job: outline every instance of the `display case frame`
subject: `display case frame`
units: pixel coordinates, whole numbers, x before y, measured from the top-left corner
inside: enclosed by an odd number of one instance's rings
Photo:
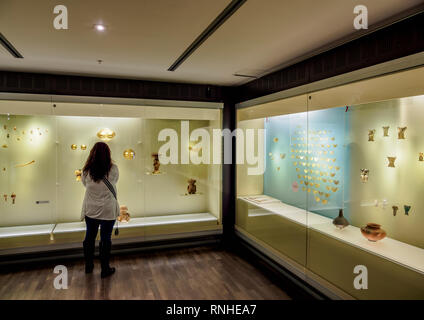
[[[350,226],[347,230],[352,233],[350,240],[335,229],[329,218],[304,210],[295,215],[283,205],[279,209],[277,203],[259,204],[251,201],[240,192],[240,181],[238,181],[236,234],[241,238],[275,260],[294,274],[332,298],[353,299],[424,299],[423,285],[424,281],[424,250],[413,245],[390,239],[384,239],[385,247],[376,248],[365,242],[358,228]],[[304,111],[311,112],[337,107],[356,105],[424,95],[424,90],[420,84],[424,78],[424,68],[419,67],[423,61],[423,54],[418,54],[413,56],[349,74],[296,88],[268,96],[237,104],[238,122],[300,112]],[[308,242],[302,248],[307,250],[306,263],[295,258],[290,241],[298,242],[293,237],[278,244],[266,241],[262,234],[267,232],[266,226],[262,233],[250,232],[246,226],[246,221],[251,212],[245,206],[280,216],[282,220],[302,226],[297,234],[302,238],[301,234],[308,234],[302,241]],[[368,263],[370,271],[374,276],[373,281],[379,285],[368,290],[358,291],[352,286],[354,278],[353,270],[355,265],[360,265],[359,260],[364,264]],[[239,165],[236,173],[240,174]],[[299,215],[304,215],[303,221]],[[242,190],[246,190],[244,183]],[[286,250],[280,247],[287,246]],[[264,156],[269,156],[265,151]]]
[[[63,96],[11,93],[0,93],[1,112],[7,114],[32,115],[49,113],[53,116],[65,117],[77,115],[83,117],[109,117],[126,115],[135,119],[160,119],[164,117],[178,121],[200,118],[202,122],[213,118],[216,126],[221,127],[223,103],[211,102],[138,99],[95,97]],[[220,236],[222,232],[222,216],[221,199],[222,173],[221,164],[214,174],[216,181],[215,210],[213,214],[206,213],[194,215],[190,213],[186,214],[179,213],[173,217],[162,213],[156,217],[152,216],[143,216],[131,219],[128,223],[120,223],[120,234],[112,236],[121,244],[139,242],[143,242],[178,239],[196,237]],[[18,252],[48,251],[71,248],[82,241],[85,231],[84,222],[74,221],[64,222],[53,221],[47,224],[42,224],[35,227],[22,226],[1,228],[0,237],[0,255],[5,256]],[[19,104],[31,103],[31,108],[19,107]],[[141,164],[144,170],[146,160],[144,158]],[[52,111],[46,112],[46,108]],[[56,144],[60,143],[56,139]]]

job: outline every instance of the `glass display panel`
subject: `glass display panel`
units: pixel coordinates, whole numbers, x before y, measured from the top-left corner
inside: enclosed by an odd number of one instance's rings
[[[169,236],[182,233],[221,229],[221,162],[212,162],[213,130],[221,129],[221,111],[217,109],[158,107],[70,103],[57,102],[48,103],[2,100],[0,104],[1,143],[0,154],[1,177],[0,181],[1,203],[0,232],[0,249],[79,242],[84,238],[85,224],[80,218],[85,189],[79,176],[91,149],[96,142],[103,141],[109,145],[114,163],[118,166],[120,175],[117,187],[121,213],[118,219],[120,231],[116,238],[124,239],[129,237],[143,240],[147,236]],[[170,137],[159,140],[159,133],[163,130],[171,130],[175,133],[178,153],[176,164],[166,164],[160,153]],[[189,161],[185,164],[181,158],[183,148],[187,153]],[[186,139],[181,130],[184,125],[188,126]]]
[[[287,114],[286,105],[267,106],[273,116],[262,118],[263,111],[256,112],[246,108],[238,111],[238,128],[241,133],[237,140],[238,144],[242,143],[243,148],[237,151],[237,204],[236,225],[239,231],[244,232],[267,246],[270,250],[275,251],[285,257],[291,264],[303,266],[306,264],[307,209],[308,193],[312,186],[303,178],[310,174],[308,165],[309,149],[307,142],[308,134],[308,126],[306,109],[307,103],[305,97],[299,101],[295,101],[290,107],[297,105],[297,110],[304,110],[304,113]],[[247,157],[257,157],[257,163],[253,164]],[[256,168],[263,168],[262,172]]]

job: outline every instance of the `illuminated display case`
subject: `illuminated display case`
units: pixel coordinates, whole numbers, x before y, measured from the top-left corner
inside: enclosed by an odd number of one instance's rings
[[[420,68],[269,102],[264,104],[239,108],[237,112],[237,124],[244,148],[238,149],[236,230],[245,239],[262,250],[300,277],[334,297],[364,299],[424,299],[424,236],[422,232],[424,225],[424,202],[421,192],[424,182],[424,137],[421,126],[424,121],[424,91],[420,84],[424,78],[424,69]],[[250,144],[259,163],[244,162]],[[249,174],[249,169],[259,167],[262,160],[264,170],[258,174]],[[249,141],[249,130],[254,138]]]
[[[85,223],[79,220],[85,189],[80,181],[79,175],[92,146],[99,141],[104,141],[110,146],[113,160],[119,168],[120,176],[117,186],[119,204],[128,208],[129,220],[124,218],[119,224],[120,231],[114,242],[130,239],[142,240],[178,237],[185,234],[221,232],[221,165],[206,162],[198,164],[191,161],[202,156],[202,138],[192,138],[193,132],[200,130],[211,136],[213,129],[221,129],[221,111],[219,105],[196,107],[149,106],[82,103],[0,100],[0,213],[0,250],[7,251],[11,249],[39,246],[48,246],[81,243],[85,232]],[[170,137],[165,134],[162,142],[157,139],[162,130],[175,132],[177,159],[176,163],[160,163],[170,154],[161,154],[161,147],[170,142]],[[190,160],[185,163],[181,161],[184,155]]]

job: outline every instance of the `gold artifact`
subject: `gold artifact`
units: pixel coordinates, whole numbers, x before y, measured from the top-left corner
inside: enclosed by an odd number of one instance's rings
[[[360,169],[361,173],[360,176],[363,183],[364,181],[364,183],[368,181],[369,173],[369,169]]]
[[[393,216],[396,216],[398,209],[399,209],[398,206],[392,206],[393,212]]]
[[[128,213],[128,209],[126,205],[121,205],[120,208],[120,214],[117,219],[120,222],[129,222],[130,218],[130,214]]]
[[[160,173],[159,168],[160,166],[159,155],[158,153],[154,153],[151,155],[153,159],[153,166],[154,170],[153,170],[152,174],[158,174]]]
[[[17,195],[13,193],[11,194],[12,204],[15,204],[16,196]]]
[[[3,197],[4,197],[4,201],[7,202],[8,195],[6,194],[4,194]]]
[[[335,176],[335,173],[330,173],[330,176],[333,177]]]
[[[319,197],[315,197],[316,202],[320,202],[320,198]]]
[[[335,192],[339,189],[337,187],[333,187],[331,188],[332,192],[336,193]]]
[[[395,168],[395,163],[396,157],[387,157],[387,158],[389,162],[388,167]]]
[[[328,200],[324,199],[322,201],[323,204],[327,204],[328,202]]]
[[[280,153],[280,158],[283,159],[287,156],[286,155],[285,153],[283,154]]]
[[[277,167],[277,171],[280,171],[280,167]]]
[[[424,153],[420,152],[419,155],[419,161],[424,161]]]
[[[274,142],[278,142],[278,138],[276,136],[273,140]]]
[[[87,146],[83,144],[84,145],[79,146],[81,147],[81,150],[86,150],[87,148]]]
[[[74,175],[75,173],[76,179],[77,182],[81,181],[81,179],[82,171],[80,170],[75,170]]]
[[[123,153],[124,158],[128,160],[130,160],[134,159],[135,155],[135,153],[133,149],[126,149]]]
[[[398,139],[405,139],[405,132],[407,128],[408,127],[398,127]]]
[[[389,135],[389,128],[391,127],[387,126],[383,126],[382,129],[383,127],[383,135],[384,137],[388,137]]]
[[[376,131],[374,128],[373,130],[369,130],[368,135],[368,141],[374,141],[374,136]]]
[[[101,129],[97,134],[97,137],[100,139],[104,141],[109,141],[113,139],[116,135],[115,132],[108,128],[103,128],[105,129]]]
[[[411,208],[411,206],[405,205],[404,204],[405,215],[409,215],[409,212]]]
[[[196,180],[191,178],[191,179],[188,180],[188,184],[187,191],[188,194],[196,194],[197,188],[196,184],[195,186]]]
[[[339,181],[337,180],[335,180],[333,181],[335,185],[338,185],[339,183]]]
[[[77,145],[76,144],[72,144],[71,147],[72,150],[76,150],[77,149]]]
[[[15,168],[18,168],[27,166],[35,163],[35,160],[33,160],[29,162],[24,164],[16,165],[15,164]]]
[[[7,144],[3,144],[2,147],[3,148],[8,148],[8,145]]]

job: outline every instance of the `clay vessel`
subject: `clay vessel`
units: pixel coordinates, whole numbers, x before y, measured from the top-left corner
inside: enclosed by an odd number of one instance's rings
[[[367,225],[361,228],[361,231],[362,235],[370,241],[375,242],[382,239],[386,237],[386,233],[383,229],[382,230],[380,225],[375,223],[368,223]]]
[[[339,215],[333,221],[333,223],[337,228],[342,229],[348,226],[349,224],[348,220],[343,216],[343,209],[340,209],[339,211]]]

